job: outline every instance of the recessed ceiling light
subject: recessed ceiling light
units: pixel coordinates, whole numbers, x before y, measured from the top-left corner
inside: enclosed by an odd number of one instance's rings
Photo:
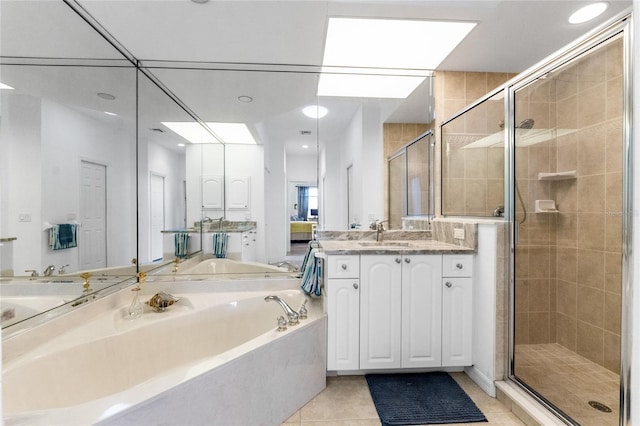
[[[387,93],[386,97],[402,98],[408,96],[406,85],[410,82],[414,89],[435,69],[466,36],[475,27],[476,23],[465,22],[383,19],[341,18],[329,18],[323,63],[318,92],[319,96],[351,96],[380,97],[377,93],[367,94],[360,90],[353,94],[348,93],[340,94],[332,86],[337,83],[342,91],[363,75],[372,90],[382,83],[388,87],[399,83],[403,86],[398,93]],[[382,92],[390,92],[387,88]],[[362,75],[354,76],[357,72]]]
[[[118,115],[116,113],[108,112],[109,111],[104,111],[104,113],[107,115],[114,116]]]
[[[0,83],[0,90],[14,90],[14,88],[8,85],[1,82]]]
[[[305,144],[305,145],[300,146],[304,149],[307,149],[309,146]]]
[[[241,102],[250,103],[254,100],[253,99],[251,96],[244,95],[241,95],[240,97],[239,95],[237,99]]]
[[[178,143],[177,145],[180,147],[184,147],[186,145],[183,143]]]
[[[307,117],[314,118],[322,118],[327,115],[328,111],[326,107],[318,105],[310,105],[303,108],[302,111]]]
[[[608,7],[608,3],[604,2],[596,2],[583,7],[574,12],[569,18],[569,23],[574,24],[578,24],[586,22],[595,18],[603,13]]]
[[[115,100],[115,96],[108,93],[104,93],[100,92],[102,93],[97,93],[97,96],[103,99],[108,100]]]

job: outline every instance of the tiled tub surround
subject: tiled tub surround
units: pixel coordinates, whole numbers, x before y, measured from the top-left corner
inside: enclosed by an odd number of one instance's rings
[[[144,283],[140,299],[147,300],[158,291],[170,292],[183,298],[163,313],[146,311],[140,319],[128,320],[126,314],[133,293],[126,289],[88,304],[37,327],[3,341],[3,394],[4,424],[280,424],[325,388],[326,321],[320,299],[308,302],[309,319],[283,332],[276,332],[276,319],[283,311],[277,303],[263,301],[265,295],[275,294],[285,298],[297,309],[305,297],[298,288],[299,280],[207,282]]]

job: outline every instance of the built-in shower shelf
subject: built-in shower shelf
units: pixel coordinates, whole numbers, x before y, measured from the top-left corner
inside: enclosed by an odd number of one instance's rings
[[[542,172],[538,173],[538,180],[554,181],[576,179],[576,170],[571,171],[557,172],[552,172],[548,173]]]
[[[559,211],[557,208],[554,200],[536,200],[535,203],[535,213],[558,213]]]

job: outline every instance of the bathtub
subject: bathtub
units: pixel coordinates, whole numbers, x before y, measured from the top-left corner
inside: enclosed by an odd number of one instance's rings
[[[267,294],[281,295],[296,311],[306,297],[297,287],[299,279],[252,282],[216,282],[215,286],[205,282],[163,283],[145,283],[140,299],[146,300],[157,291],[166,291],[183,298],[162,314],[147,310],[140,319],[129,320],[126,313],[133,293],[125,289],[77,309],[42,326],[3,341],[3,412],[5,425],[36,424],[108,424],[121,425],[166,424],[279,425],[325,387],[326,363],[326,322],[320,299],[308,302],[309,318],[283,332],[276,331],[277,317],[284,314],[278,303],[263,301]]]

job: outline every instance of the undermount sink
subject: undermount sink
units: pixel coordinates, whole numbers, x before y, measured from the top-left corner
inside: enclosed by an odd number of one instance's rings
[[[371,241],[372,242],[366,241],[368,242],[359,242],[358,244],[364,247],[381,247],[379,246],[388,247],[407,247],[411,245],[409,242],[389,241],[381,241],[383,242]]]

